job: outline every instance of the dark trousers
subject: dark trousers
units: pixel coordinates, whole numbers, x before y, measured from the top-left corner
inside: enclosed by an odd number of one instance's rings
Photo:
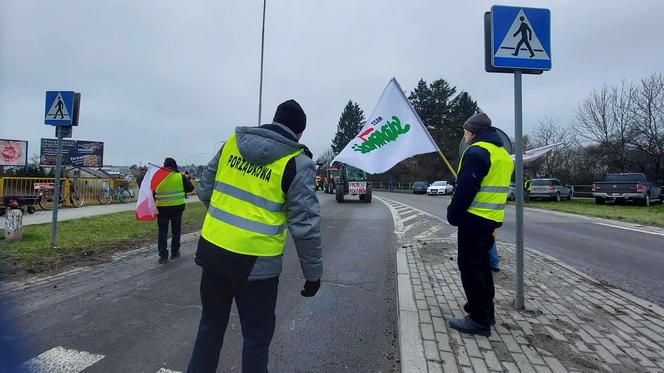
[[[202,305],[202,315],[194,348],[187,372],[192,373],[199,373],[216,372],[224,336],[228,323],[232,303],[235,298],[239,316],[243,338],[242,365],[242,373],[258,373],[267,372],[269,348],[275,327],[275,311],[279,278],[253,281],[242,280],[220,275],[204,269],[202,276],[200,289]]]
[[[493,230],[485,229],[472,229],[459,227],[458,234],[458,266],[460,271],[462,283],[468,303],[468,309],[471,319],[478,323],[488,326],[490,318],[494,318],[494,307],[493,300],[495,293],[492,273],[490,264],[489,253],[495,241],[492,234]]]
[[[171,253],[177,253],[180,249],[181,225],[183,210],[178,211],[160,211],[157,218],[158,230],[158,249],[160,257],[168,257],[167,245],[169,221],[170,223],[172,232]]]

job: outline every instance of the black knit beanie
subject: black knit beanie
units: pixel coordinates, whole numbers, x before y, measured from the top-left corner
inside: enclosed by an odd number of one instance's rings
[[[306,126],[306,115],[300,105],[295,100],[291,99],[282,103],[278,106],[274,116],[273,121],[284,125],[290,129],[296,134],[302,133]]]
[[[476,134],[490,128],[492,123],[490,119],[487,114],[483,113],[475,114],[466,120],[467,121],[463,124],[463,128],[471,132]]]
[[[168,157],[164,159],[163,167],[171,169],[175,171],[178,171],[178,167],[176,161],[172,158]]]

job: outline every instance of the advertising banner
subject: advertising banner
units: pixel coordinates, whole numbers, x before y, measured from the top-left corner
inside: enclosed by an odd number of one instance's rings
[[[103,163],[103,151],[104,143],[102,142],[75,140],[63,140],[62,165],[82,167],[102,167]],[[45,165],[55,165],[57,153],[57,139],[47,139],[41,138],[40,164]]]
[[[0,139],[0,166],[27,166],[28,148],[28,142],[21,140]]]

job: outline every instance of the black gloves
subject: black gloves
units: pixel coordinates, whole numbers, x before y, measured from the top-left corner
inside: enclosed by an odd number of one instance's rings
[[[301,295],[305,297],[312,297],[316,294],[320,287],[321,283],[320,279],[316,281],[306,281],[304,285],[304,289],[301,291]]]

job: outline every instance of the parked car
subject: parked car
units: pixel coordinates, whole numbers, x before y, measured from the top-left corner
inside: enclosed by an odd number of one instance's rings
[[[592,188],[593,196],[597,204],[603,204],[608,200],[613,200],[617,204],[621,204],[628,200],[641,203],[642,205],[649,206],[653,201],[662,201],[662,190],[660,185],[654,182],[648,181],[646,175],[639,173],[613,173],[607,175],[603,181],[593,183]]]
[[[530,199],[542,198],[543,199],[550,199],[559,202],[562,198],[571,200],[572,196],[571,187],[562,185],[559,179],[553,178],[540,178],[531,180]]]
[[[451,194],[453,191],[453,186],[446,181],[434,181],[431,185],[427,187],[426,193],[429,195],[440,195],[440,194],[444,195]]]
[[[417,194],[424,194],[427,192],[427,188],[429,184],[425,181],[417,181],[413,183],[412,189],[412,193]]]

